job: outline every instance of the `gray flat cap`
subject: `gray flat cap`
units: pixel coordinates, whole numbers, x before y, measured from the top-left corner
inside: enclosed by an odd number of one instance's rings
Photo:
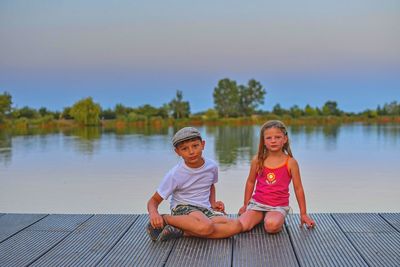
[[[185,127],[176,132],[173,138],[172,139],[173,146],[176,147],[177,144],[184,141],[194,138],[199,137],[201,138],[201,134],[200,133],[196,128],[192,127]]]

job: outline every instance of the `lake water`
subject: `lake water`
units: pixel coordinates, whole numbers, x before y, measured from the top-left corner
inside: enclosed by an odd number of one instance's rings
[[[180,160],[173,151],[170,141],[175,129],[171,128],[163,129],[129,129],[122,131],[110,131],[94,128],[89,128],[65,131],[55,131],[48,133],[30,132],[17,135],[0,131],[0,212],[51,213],[146,213],[146,203],[157,187],[165,173]],[[400,125],[371,125],[351,124],[339,126],[309,126],[289,128],[289,135],[293,152],[300,165],[302,179],[306,194],[308,212],[398,212],[400,200]],[[244,187],[249,169],[250,160],[257,150],[259,125],[253,126],[208,126],[198,127],[206,141],[204,155],[214,159],[219,163],[220,171],[217,186],[217,199],[225,201],[227,213],[235,213],[242,206]],[[294,212],[298,212],[298,206],[293,193],[290,202]],[[161,212],[168,212],[168,204],[165,200],[160,208]]]

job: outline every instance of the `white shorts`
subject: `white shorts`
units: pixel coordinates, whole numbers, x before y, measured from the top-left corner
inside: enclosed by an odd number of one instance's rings
[[[247,210],[263,211],[264,212],[277,211],[281,213],[286,217],[286,216],[289,212],[291,210],[290,206],[275,206],[277,207],[267,205],[257,202],[253,199],[251,199],[247,207]]]

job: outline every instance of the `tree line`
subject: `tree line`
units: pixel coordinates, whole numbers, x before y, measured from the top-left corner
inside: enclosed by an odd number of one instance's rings
[[[121,104],[117,104],[112,108],[104,109],[90,97],[85,98],[78,101],[69,107],[65,107],[62,111],[51,111],[44,107],[37,109],[26,106],[21,108],[13,107],[12,96],[6,92],[0,94],[0,124],[10,121],[21,120],[33,120],[50,121],[59,119],[72,120],[85,125],[98,125],[101,120],[124,120],[128,122],[147,121],[155,118],[164,119],[181,119],[193,117],[201,117],[210,120],[214,120],[222,118],[247,117],[253,115],[264,115],[273,114],[277,116],[289,116],[293,118],[305,117],[328,116],[345,116],[360,115],[365,117],[372,118],[379,116],[400,116],[400,104],[395,101],[378,107],[374,110],[366,110],[357,114],[345,112],[339,109],[337,102],[333,101],[328,101],[321,107],[314,107],[307,105],[303,108],[296,105],[286,109],[277,104],[269,111],[260,110],[257,108],[265,102],[266,91],[262,84],[254,79],[250,79],[246,84],[242,85],[231,79],[226,78],[219,81],[213,91],[214,108],[211,108],[205,111],[192,114],[190,110],[190,103],[184,100],[182,91],[177,90],[174,98],[160,107],[155,107],[148,104],[137,107],[131,107]]]

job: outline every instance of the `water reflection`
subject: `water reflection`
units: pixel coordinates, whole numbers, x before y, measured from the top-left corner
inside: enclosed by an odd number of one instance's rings
[[[28,212],[119,213],[146,212],[145,204],[149,196],[154,190],[167,170],[180,159],[172,152],[171,138],[177,129],[172,127],[155,127],[112,129],[90,127],[77,129],[27,129],[15,131],[0,131],[0,212]],[[346,124],[339,126],[305,126],[288,127],[294,153],[301,164],[303,182],[307,191],[308,210],[315,212],[394,211],[398,210],[398,152],[400,148],[400,125],[377,125]],[[243,189],[251,158],[257,153],[260,125],[250,126],[228,126],[206,126],[198,127],[204,136],[207,144],[205,152],[220,164],[220,179],[218,187],[218,196],[228,204],[228,213],[234,213],[241,206]],[[378,198],[370,198],[377,192],[383,195]],[[296,210],[295,200],[291,201]]]
[[[5,131],[0,131],[0,163],[2,163],[6,166],[11,162],[12,154],[12,142],[11,135],[9,132]]]
[[[258,133],[257,126],[220,126],[218,127],[210,127],[209,133],[213,133],[215,141],[214,142],[215,151],[218,162],[222,165],[228,166],[236,164],[237,161],[241,159],[247,159],[251,158],[257,152],[258,139],[254,132]]]
[[[124,151],[128,149],[137,149],[130,144],[148,148],[154,146],[155,138],[161,138],[158,145],[164,144],[169,147],[171,137],[181,127],[167,127],[161,126],[157,127],[146,126],[142,127],[105,128],[97,127],[73,128],[66,129],[60,128],[20,128],[12,130],[0,130],[0,162],[7,165],[12,161],[13,139],[18,138],[19,142],[23,143],[23,149],[27,151],[34,149],[39,146],[41,151],[45,151],[49,146],[49,136],[59,136],[66,148],[73,148],[76,152],[86,155],[92,155],[100,152],[103,147],[106,151],[112,145],[118,151]],[[358,138],[362,135],[388,146],[399,145],[400,125],[396,124],[370,125],[352,124],[350,125],[326,125],[322,126],[298,125],[289,127],[289,134],[292,144],[304,143],[309,146],[315,143],[323,144],[325,151],[334,151],[338,149],[338,141],[342,132],[353,135]],[[248,126],[225,126],[212,126],[198,127],[205,130],[205,137],[207,142],[213,142],[216,160],[223,166],[228,167],[236,164],[241,161],[248,161],[257,153],[260,125]]]
[[[100,142],[98,142],[101,137],[101,128],[97,127],[83,127],[81,128],[75,128],[66,130],[62,133],[68,137],[78,137],[71,139],[67,139],[67,146],[70,145],[70,141],[77,151],[83,154],[88,155],[92,155],[95,153],[99,152],[100,148]]]

